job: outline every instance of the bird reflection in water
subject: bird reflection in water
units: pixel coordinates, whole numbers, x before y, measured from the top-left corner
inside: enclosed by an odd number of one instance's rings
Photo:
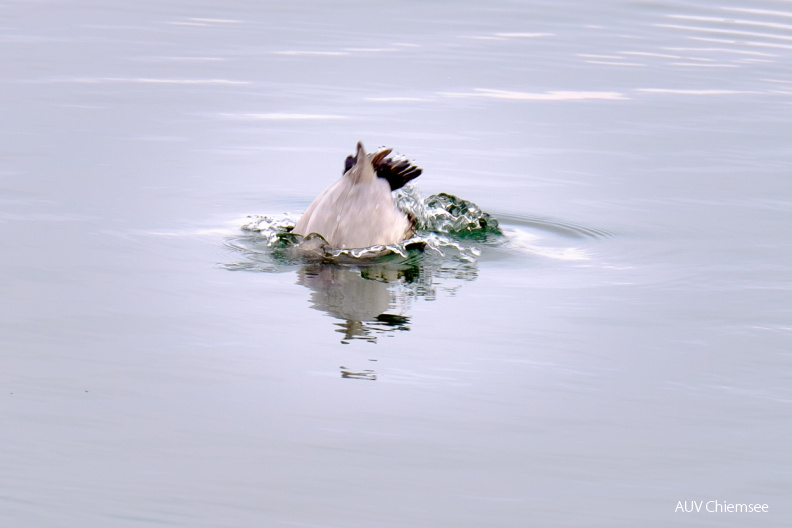
[[[412,298],[430,289],[423,283],[420,265],[415,264],[398,266],[376,265],[357,268],[342,267],[334,264],[316,263],[301,267],[297,272],[297,283],[311,289],[310,301],[312,308],[325,312],[340,321],[335,323],[338,332],[343,335],[341,342],[348,345],[352,340],[361,340],[375,343],[380,336],[393,336],[397,332],[410,331],[410,318],[406,315]]]
[[[372,343],[384,336],[393,337],[399,332],[410,331],[411,321],[407,314],[412,300],[417,296],[434,298],[431,274],[423,265],[422,255],[418,254],[404,261],[354,267],[347,267],[332,263],[313,263],[302,266],[297,272],[297,283],[311,289],[310,302],[312,308],[326,313],[338,320],[334,324],[342,335],[341,343],[348,344],[355,340]],[[349,368],[342,365],[340,369],[342,378],[375,381],[378,375],[374,369]],[[377,360],[370,358],[370,363]]]
[[[436,299],[439,293],[453,296],[463,283],[475,280],[478,274],[478,266],[471,249],[467,249],[453,241],[431,234],[421,237],[421,241],[404,245],[400,253],[393,253],[372,258],[355,258],[350,255],[335,255],[328,259],[321,250],[312,258],[296,255],[294,249],[299,241],[291,232],[292,220],[288,218],[274,219],[267,217],[255,217],[244,235],[227,238],[224,242],[228,249],[240,256],[238,260],[221,265],[226,270],[276,273],[293,271],[296,275],[296,283],[310,289],[310,306],[335,318],[336,331],[342,335],[340,342],[347,345],[356,342],[377,343],[380,338],[393,337],[412,328],[413,321],[409,314],[412,302],[421,299],[430,301]],[[377,380],[377,374],[374,370],[357,364],[354,368],[340,366],[341,376],[346,379]]]
[[[332,246],[322,235],[312,232],[304,236],[294,231],[300,223],[289,216],[251,215],[242,227],[244,234],[226,239],[224,244],[241,258],[221,266],[226,269],[265,272],[296,272],[296,283],[310,289],[310,306],[333,317],[336,331],[342,335],[340,342],[348,345],[354,342],[375,343],[383,337],[393,337],[412,328],[413,321],[409,315],[412,302],[417,299],[434,300],[439,290],[453,296],[464,282],[475,280],[478,272],[477,258],[482,246],[497,246],[505,241],[496,220],[473,203],[445,193],[423,199],[412,187],[397,190],[396,200],[401,211],[414,222],[414,231],[409,238],[394,244],[376,244],[367,248],[347,249]],[[376,380],[378,374],[372,369],[340,366],[342,378]],[[308,208],[315,213],[323,210],[318,206]],[[326,220],[331,217],[319,214],[319,218]]]

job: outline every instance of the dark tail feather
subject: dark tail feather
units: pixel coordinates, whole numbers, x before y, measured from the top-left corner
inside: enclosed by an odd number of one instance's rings
[[[388,157],[392,149],[384,148],[372,155],[371,161],[378,177],[382,178],[388,181],[392,191],[401,188],[409,182],[422,174],[422,169],[413,164],[408,159],[395,159]],[[344,173],[350,170],[356,163],[356,157],[351,155],[346,158],[345,163]]]
[[[397,160],[389,158],[385,158],[378,163],[374,165],[374,167],[378,177],[386,179],[390,185],[392,191],[399,189],[412,180],[421,175],[422,169],[414,165],[408,160],[403,159]]]
[[[355,164],[356,160],[355,156],[350,155],[346,157],[345,164],[344,174],[350,170]]]

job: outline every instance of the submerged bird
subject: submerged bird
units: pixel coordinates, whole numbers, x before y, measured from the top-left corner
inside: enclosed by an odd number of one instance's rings
[[[400,188],[421,174],[422,170],[406,160],[389,158],[392,149],[384,148],[372,154],[366,152],[362,143],[358,142],[356,155],[346,157],[345,171],[342,177],[317,197],[306,210],[293,229],[294,233],[304,236],[315,233],[322,236],[331,247],[343,249],[355,249],[381,245],[395,244],[413,236],[413,221],[395,205],[391,192]]]

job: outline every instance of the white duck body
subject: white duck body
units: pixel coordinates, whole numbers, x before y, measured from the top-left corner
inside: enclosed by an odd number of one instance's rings
[[[366,153],[362,143],[358,143],[354,165],[335,183],[318,196],[306,210],[297,223],[292,232],[305,236],[314,233],[321,235],[331,247],[343,249],[355,249],[381,245],[395,244],[404,240],[412,235],[412,224],[406,215],[395,206],[391,193],[391,187],[387,180],[377,177],[372,161],[372,155]]]

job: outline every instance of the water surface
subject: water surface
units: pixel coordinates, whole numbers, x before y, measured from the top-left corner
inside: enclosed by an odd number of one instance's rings
[[[228,2],[75,2],[2,0],[0,4],[0,328],[3,432],[0,436],[0,517],[7,526],[373,527],[386,526],[785,526],[792,507],[790,354],[791,198],[792,11],[787,2],[489,2],[357,4]],[[415,184],[424,196],[445,192],[473,201],[500,221],[506,240],[494,246],[468,241],[480,252],[467,264],[419,255],[400,271],[295,267],[229,269],[252,258],[246,215],[298,215],[341,171],[357,140],[394,147],[425,169]],[[766,514],[674,514],[679,500],[769,504]]]

